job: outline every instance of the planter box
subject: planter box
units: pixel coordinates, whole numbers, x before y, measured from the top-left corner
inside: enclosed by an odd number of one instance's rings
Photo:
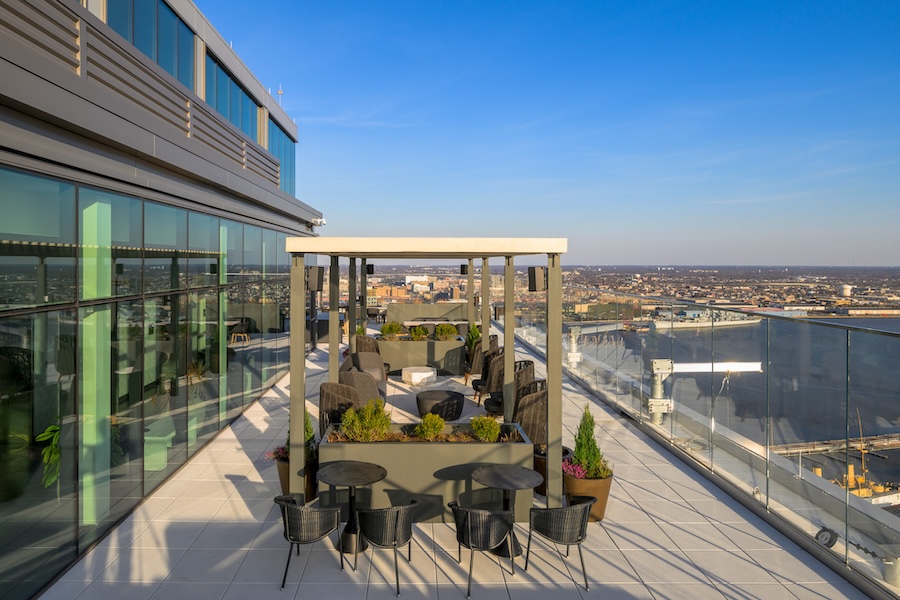
[[[400,371],[403,367],[416,366],[427,366],[436,368],[441,375],[462,375],[465,361],[465,341],[457,339],[444,341],[435,340],[411,341],[407,340],[395,341],[388,341],[381,339],[378,341],[380,353],[384,362],[390,365],[391,372]]]
[[[502,491],[487,488],[472,480],[471,473],[477,466],[488,463],[532,466],[533,445],[516,424],[504,424],[505,432],[514,429],[521,441],[488,443],[478,442],[322,442],[319,448],[319,461],[320,467],[331,461],[344,460],[355,460],[379,464],[387,470],[387,478],[372,485],[357,488],[357,506],[378,508],[409,503],[412,498],[420,503],[416,521],[453,522],[452,514],[446,504],[455,499],[462,505],[498,509],[502,507]],[[324,506],[347,505],[348,488],[319,485],[319,502]],[[527,522],[533,498],[531,489],[513,492],[516,521]],[[325,431],[325,440],[334,426]],[[450,432],[455,426],[448,425],[445,431]],[[393,425],[398,431],[401,425]]]

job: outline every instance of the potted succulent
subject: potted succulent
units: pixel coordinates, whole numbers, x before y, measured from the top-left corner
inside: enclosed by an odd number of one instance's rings
[[[600,521],[604,517],[613,477],[613,469],[600,450],[594,436],[595,422],[587,404],[585,406],[575,437],[575,447],[570,458],[564,459],[562,465],[565,494],[569,496],[592,496],[597,498],[597,502],[593,505],[590,515],[590,521]]]
[[[307,501],[314,499],[317,494],[318,444],[308,411],[307,411],[305,417],[305,441],[306,451],[305,496]],[[276,461],[276,467],[278,472],[282,495],[290,495],[290,487],[289,483],[290,475],[289,459],[290,447],[290,432],[288,432],[285,443],[266,453],[265,458]]]

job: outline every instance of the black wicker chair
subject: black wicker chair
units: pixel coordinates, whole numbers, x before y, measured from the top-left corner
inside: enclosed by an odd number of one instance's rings
[[[458,543],[458,562],[461,562],[461,547],[471,549],[467,591],[467,598],[471,597],[471,579],[475,550],[483,551],[492,550],[505,542],[509,551],[512,575],[515,575],[512,535],[515,519],[513,510],[495,511],[473,508],[460,507],[457,502],[451,502],[447,505],[452,510],[456,526],[456,535]]]
[[[296,545],[298,557],[300,544],[310,544],[322,539],[339,528],[340,522],[340,507],[323,508],[298,505],[294,496],[289,495],[275,497],[274,501],[280,508],[282,515],[285,539],[290,542],[289,551],[281,588],[284,588],[291,558],[292,551]],[[340,565],[343,571],[343,548],[338,534]]]
[[[371,400],[376,400],[380,399],[386,402],[386,391],[380,389],[374,377],[368,373],[359,371],[352,370],[339,372],[339,383],[351,386],[356,390],[360,402],[363,406]]]
[[[532,534],[536,533],[556,544],[566,544],[566,557],[568,557],[570,545],[577,545],[585,582],[585,590],[589,589],[581,545],[586,538],[588,519],[591,507],[598,500],[590,496],[572,496],[569,506],[558,508],[539,508],[535,507],[530,510],[529,533],[526,551],[525,569],[527,570],[529,559]]]
[[[398,555],[398,548],[407,545],[409,552],[407,560],[411,561],[411,551],[412,527],[415,512],[418,502],[414,500],[408,505],[377,509],[361,509],[357,511],[359,532],[373,547],[374,555],[374,547],[393,548],[397,596],[400,596]],[[357,566],[358,544],[354,550],[354,571]]]
[[[341,418],[348,408],[360,408],[360,400],[356,389],[349,385],[338,383],[324,382],[320,385],[319,404],[319,429],[320,437],[324,435],[326,428],[333,423],[340,423]]]
[[[535,380],[517,390],[517,399],[513,414],[512,421],[519,424],[525,434],[535,446],[547,445],[547,408],[548,396],[545,380]]]
[[[481,378],[477,380],[473,380],[473,388],[475,391],[475,397],[480,407],[482,398],[486,394],[502,391],[504,366],[504,351],[502,347],[484,354],[484,368]]]
[[[472,350],[469,354],[468,360],[464,366],[464,385],[467,385],[469,377],[474,374],[481,374],[483,369],[484,361],[484,354],[482,350],[482,341],[479,339],[474,345]]]
[[[369,352],[380,353],[380,351],[377,339],[371,336],[365,335],[356,335],[356,352]]]

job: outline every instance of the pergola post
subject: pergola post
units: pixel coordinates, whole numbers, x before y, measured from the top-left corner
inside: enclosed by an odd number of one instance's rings
[[[474,286],[474,259],[470,258],[468,259],[467,278],[467,287],[466,291],[467,299],[467,319],[469,328],[471,329],[475,323],[476,319],[475,291]]]
[[[360,316],[362,320],[364,329],[367,335],[368,319],[368,305],[367,301],[368,295],[367,270],[367,259],[363,258],[362,257],[360,265],[360,288],[359,292],[360,296]]]
[[[329,345],[329,381],[333,383],[338,383],[338,378],[339,358],[341,353],[340,344],[339,284],[340,284],[338,260],[338,255],[331,256],[329,272],[329,331],[328,335]]]
[[[547,432],[548,436],[546,480],[548,507],[562,507],[562,472],[561,468],[562,454],[562,284],[560,254],[548,254],[548,281],[546,319],[547,324],[546,339],[546,364],[548,397]]]
[[[347,311],[348,333],[348,343],[351,353],[356,352],[356,329],[357,307],[356,289],[357,291],[356,258],[351,257],[349,262],[348,275],[348,298]]]
[[[505,422],[511,422],[515,405],[515,375],[514,371],[515,355],[515,275],[514,260],[512,256],[505,256],[504,288],[504,349],[503,415]]]
[[[490,329],[490,274],[489,259],[485,256],[482,260],[481,312],[481,332],[483,340],[483,351],[487,352]]]
[[[306,489],[300,473],[305,472],[305,399],[306,379],[305,375],[306,313],[306,271],[303,253],[292,254],[292,263],[290,273],[290,298],[291,324],[289,337],[290,341],[290,364],[289,369],[291,382],[289,396],[290,409],[289,416],[289,431],[295,432],[290,440],[289,457],[289,469],[290,473],[289,488],[292,492]]]

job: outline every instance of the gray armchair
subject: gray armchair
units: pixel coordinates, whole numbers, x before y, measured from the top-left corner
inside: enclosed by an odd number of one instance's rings
[[[339,383],[353,387],[356,391],[360,402],[363,405],[374,399],[380,399],[386,402],[386,390],[379,387],[374,377],[370,374],[365,372],[353,370],[343,371],[339,373]]]

